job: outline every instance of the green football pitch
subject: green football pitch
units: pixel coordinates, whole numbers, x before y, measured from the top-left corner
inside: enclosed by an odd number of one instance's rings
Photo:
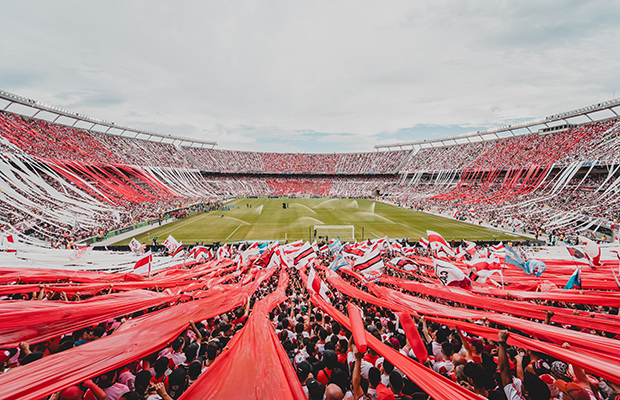
[[[154,226],[148,231],[136,236],[137,241],[149,243],[156,236],[161,244],[170,234],[179,241],[189,245],[199,242],[210,244],[214,242],[229,243],[243,241],[287,240],[292,241],[300,239],[313,240],[313,227],[324,225],[333,226],[354,225],[355,240],[382,238],[408,238],[414,241],[426,236],[426,229],[440,233],[447,240],[518,240],[526,238],[511,234],[429,214],[417,212],[370,200],[358,199],[306,199],[272,198],[239,198],[225,204],[231,209],[204,213],[197,213],[185,218],[160,227]],[[327,233],[330,237],[345,236],[347,232],[335,230]],[[114,244],[121,245],[128,244],[131,239],[126,239]],[[282,203],[288,203],[289,207],[283,210]]]

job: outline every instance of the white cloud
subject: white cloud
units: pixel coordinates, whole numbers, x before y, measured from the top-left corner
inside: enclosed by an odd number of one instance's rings
[[[106,120],[218,141],[223,148],[287,151],[322,151],[318,143],[331,143],[327,151],[368,150],[398,130],[423,125],[490,126],[521,118],[538,117],[610,99],[614,90],[620,92],[620,54],[618,50],[620,5],[610,2],[468,2],[455,0],[435,2],[368,2],[354,1],[290,2],[68,2],[11,2],[4,5],[0,20],[0,49],[4,57],[0,67],[0,88]]]

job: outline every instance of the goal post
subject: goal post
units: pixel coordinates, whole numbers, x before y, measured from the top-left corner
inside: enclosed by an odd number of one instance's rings
[[[313,229],[316,234],[316,240],[322,239],[324,240],[329,239],[329,240],[338,238],[342,241],[355,241],[355,229],[354,225],[315,225]]]

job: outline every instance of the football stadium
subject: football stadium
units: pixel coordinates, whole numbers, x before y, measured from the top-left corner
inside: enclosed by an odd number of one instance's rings
[[[491,106],[496,119],[481,126],[478,106],[506,101],[496,96],[473,105],[462,95],[465,132],[455,129],[446,114],[430,114],[437,125],[417,125],[440,133],[416,134],[400,125],[399,135],[374,135],[378,142],[359,152],[363,134],[347,136],[334,129],[331,137],[302,127],[294,131],[319,150],[300,151],[281,140],[270,150],[260,149],[262,129],[276,130],[271,114],[257,106],[266,124],[243,128],[243,133],[210,134],[225,131],[226,117],[215,117],[217,130],[194,133],[174,115],[104,99],[97,107],[136,122],[141,112],[154,120],[133,124],[96,118],[71,101],[75,95],[46,87],[43,80],[22,80],[42,89],[19,89],[18,78],[0,72],[0,129],[0,361],[0,399],[25,400],[352,399],[486,399],[595,400],[620,399],[620,98],[593,100],[590,92],[569,98],[572,108],[535,112],[536,96],[527,97],[533,106],[507,116]],[[164,59],[148,65],[146,52],[140,70],[118,61],[129,76],[101,74],[100,68],[79,60],[73,80],[89,74],[131,87],[156,69],[176,77],[174,68],[188,68],[197,47],[175,41],[175,67],[167,67]],[[230,85],[226,92],[206,91],[199,96],[261,104],[274,100],[270,96],[254,98],[249,85],[238,93]],[[262,65],[226,60],[216,53],[208,61],[251,73]],[[236,22],[209,20],[217,38],[226,37],[217,27],[241,29]],[[263,26],[247,38],[254,45],[239,54],[248,55],[270,28]],[[62,106],[50,105],[28,93],[53,93]],[[13,63],[30,48],[21,45],[6,64]],[[344,136],[344,150],[333,151],[334,136]],[[439,109],[443,103],[430,96],[423,101]],[[198,73],[195,82],[174,81],[177,86],[202,84]],[[609,84],[592,78],[583,88]],[[388,84],[391,93],[399,93],[400,80]],[[142,95],[157,104],[175,100]],[[559,49],[554,55],[576,69]],[[119,61],[123,53],[102,48]],[[271,61],[287,85],[293,85]],[[385,114],[398,121],[395,109]],[[448,134],[436,127],[452,126]],[[296,21],[312,21],[306,14]],[[303,95],[312,96],[311,84]]]

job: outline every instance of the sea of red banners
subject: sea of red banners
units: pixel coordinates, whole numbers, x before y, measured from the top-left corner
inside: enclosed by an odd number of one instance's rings
[[[0,348],[16,347],[21,342],[38,343],[114,318],[147,310],[151,311],[128,321],[110,336],[58,353],[0,375],[3,399],[30,399],[43,397],[146,356],[167,345],[186,329],[190,320],[200,321],[234,309],[246,303],[261,284],[276,274],[278,278],[278,289],[256,303],[245,326],[229,343],[229,348],[186,392],[182,398],[281,398],[302,399],[306,397],[267,316],[272,309],[287,299],[288,274],[285,267],[257,268],[241,267],[229,258],[199,263],[186,262],[156,273],[149,279],[142,275],[44,269],[0,268],[0,295],[19,293],[61,292],[72,298],[78,295],[92,297],[75,301],[6,300],[0,303]],[[599,268],[584,269],[583,286],[592,290],[551,290],[542,292],[523,289],[524,282],[539,283],[542,279],[526,276],[516,268],[504,267],[505,288],[500,289],[490,284],[461,288],[441,285],[430,269],[423,268],[432,265],[432,259],[416,256],[414,260],[422,266],[418,271],[407,271],[411,279],[397,278],[384,273],[378,282],[366,282],[360,274],[349,268],[332,271],[318,259],[311,265],[331,289],[331,295],[343,296],[400,313],[407,336],[418,358],[423,359],[426,355],[420,339],[407,318],[420,316],[495,341],[498,330],[467,322],[484,318],[501,326],[518,330],[524,334],[511,334],[509,343],[519,347],[544,352],[611,381],[620,383],[620,340],[586,333],[588,329],[620,334],[620,316],[591,311],[574,313],[573,309],[533,304],[531,298],[559,302],[620,307],[620,294],[607,269]],[[366,343],[393,364],[435,399],[474,399],[478,397],[419,363],[402,355],[361,329],[358,321],[353,321],[319,295],[312,294],[312,303],[352,332],[357,343]],[[543,279],[565,284],[572,270],[550,262]],[[549,310],[554,312],[554,322],[580,328],[575,330],[541,323]],[[303,280],[307,279],[308,264],[298,271]],[[446,301],[458,303],[461,307],[450,306]],[[386,268],[404,272],[386,263]],[[349,314],[356,307],[349,302]],[[563,343],[570,343],[570,349],[562,348]]]

